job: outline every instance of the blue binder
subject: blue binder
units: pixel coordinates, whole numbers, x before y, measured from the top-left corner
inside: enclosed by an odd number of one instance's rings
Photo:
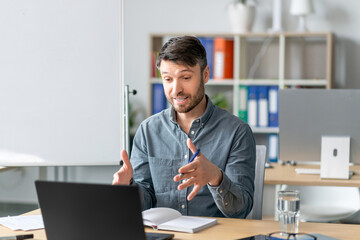
[[[269,162],[277,162],[278,160],[278,135],[276,134],[269,134],[268,139],[268,156]]]
[[[162,110],[166,109],[167,105],[167,101],[166,97],[164,93],[164,89],[162,84],[160,83],[156,83],[152,85],[152,114],[155,114],[162,111]]]
[[[278,127],[278,86],[270,86],[269,89],[268,93],[269,105],[269,127]]]
[[[261,127],[268,127],[269,122],[268,119],[269,115],[268,106],[268,87],[266,86],[258,86],[258,126]]]
[[[214,53],[214,39],[212,38],[199,37],[198,39],[199,39],[201,43],[204,47],[206,51],[207,57],[207,62],[210,69],[210,79],[213,79],[213,71]]]
[[[257,100],[258,90],[257,86],[248,86],[248,122],[249,126],[254,127],[256,127],[258,124],[258,107]]]

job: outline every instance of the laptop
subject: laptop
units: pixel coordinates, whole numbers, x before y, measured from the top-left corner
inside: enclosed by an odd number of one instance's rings
[[[109,239],[114,240],[119,239],[150,240],[165,240],[174,238],[174,234],[156,233],[145,233],[142,216],[139,188],[135,186],[95,184],[45,181],[37,181],[35,182],[38,199],[42,214],[46,233],[48,240],[90,240]]]

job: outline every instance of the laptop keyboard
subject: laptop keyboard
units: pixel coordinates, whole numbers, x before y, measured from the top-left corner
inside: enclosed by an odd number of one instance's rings
[[[146,240],[169,240],[173,239],[174,235],[173,234],[159,233],[150,233],[146,232]]]

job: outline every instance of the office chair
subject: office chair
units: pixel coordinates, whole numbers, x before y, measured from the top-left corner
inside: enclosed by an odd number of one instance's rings
[[[256,148],[256,159],[255,174],[254,187],[255,185],[254,196],[253,207],[250,213],[247,218],[248,219],[252,219],[261,220],[262,218],[262,210],[263,198],[264,176],[265,172],[266,150],[266,146],[262,145],[257,145]]]
[[[317,222],[337,222],[354,214],[360,209],[360,197],[359,188],[355,187],[344,187],[322,186],[295,186],[283,185],[282,190],[300,190],[300,218],[302,221]]]

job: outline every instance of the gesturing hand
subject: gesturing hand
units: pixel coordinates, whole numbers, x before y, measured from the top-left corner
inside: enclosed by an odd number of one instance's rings
[[[174,181],[176,182],[188,179],[178,186],[178,190],[182,190],[193,185],[194,185],[192,192],[187,196],[189,201],[194,198],[201,188],[208,183],[213,186],[217,186],[221,183],[222,179],[222,173],[218,167],[207,159],[204,155],[200,152],[198,156],[190,163],[180,168],[178,172],[183,174],[181,175],[179,174],[174,177]],[[190,139],[188,139],[187,144],[188,148],[192,151],[193,155],[197,149]]]
[[[124,150],[122,150],[121,154],[123,162],[123,165],[118,172],[116,172],[113,176],[113,180],[112,185],[129,185],[130,181],[133,176],[133,169],[128,156],[127,152]]]

